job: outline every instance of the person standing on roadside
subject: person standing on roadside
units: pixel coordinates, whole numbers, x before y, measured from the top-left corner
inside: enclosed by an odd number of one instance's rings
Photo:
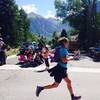
[[[6,57],[5,50],[7,49],[7,45],[4,43],[3,38],[0,37],[0,65],[6,64]]]

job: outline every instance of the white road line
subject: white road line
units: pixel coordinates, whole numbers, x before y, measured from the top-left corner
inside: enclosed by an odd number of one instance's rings
[[[33,68],[32,67],[26,68],[22,68],[18,65],[8,65],[0,66],[0,70],[29,70],[36,71],[40,71],[45,69],[45,65],[44,64],[37,67]],[[100,75],[100,69],[98,68],[89,68],[75,67],[69,67],[68,70],[68,72],[76,72],[89,73],[99,73]],[[53,67],[52,65],[51,68]]]

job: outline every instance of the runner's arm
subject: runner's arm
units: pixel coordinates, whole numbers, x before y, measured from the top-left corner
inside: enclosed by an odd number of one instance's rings
[[[64,63],[68,63],[67,62],[74,59],[72,56],[66,57],[66,55],[64,55],[61,57],[61,61]]]

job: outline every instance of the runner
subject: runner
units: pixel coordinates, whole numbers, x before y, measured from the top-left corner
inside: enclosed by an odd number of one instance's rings
[[[56,66],[53,68],[49,70],[50,76],[53,77],[54,77],[55,82],[52,84],[51,84],[44,86],[37,86],[36,91],[36,96],[40,96],[39,95],[42,91],[46,89],[50,89],[57,88],[61,82],[63,78],[65,81],[71,96],[71,100],[78,100],[82,97],[80,96],[75,96],[73,90],[71,83],[71,81],[68,76],[67,70],[68,66],[67,67],[67,62],[73,59],[73,57],[68,57],[68,50],[67,52],[68,44],[68,39],[64,37],[62,37],[57,41],[60,43],[61,47],[59,51],[60,60],[58,61]]]

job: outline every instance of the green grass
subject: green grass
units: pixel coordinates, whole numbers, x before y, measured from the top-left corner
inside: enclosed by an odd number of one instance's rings
[[[15,49],[11,49],[8,51],[6,51],[6,54],[7,56],[16,55],[18,54],[18,48],[13,48]]]

